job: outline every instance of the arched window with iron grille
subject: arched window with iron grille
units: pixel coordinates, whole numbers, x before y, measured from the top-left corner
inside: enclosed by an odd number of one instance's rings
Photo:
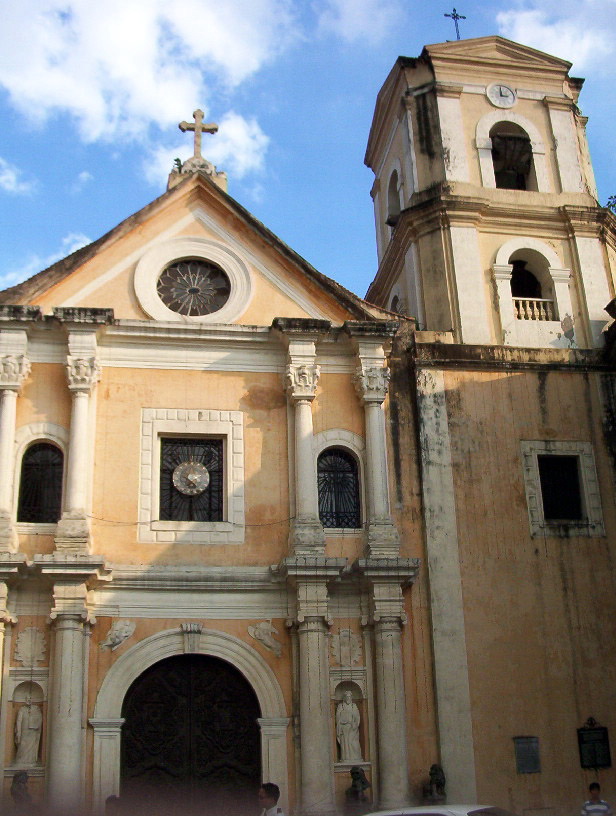
[[[318,456],[317,466],[319,508],[319,516],[324,528],[359,528],[361,524],[361,516],[359,492],[359,481],[358,464],[354,456],[348,451],[342,448],[328,448]]]
[[[62,509],[63,453],[57,446],[47,442],[37,442],[26,450],[22,459],[17,517],[17,522],[44,523],[56,523],[60,518]]]

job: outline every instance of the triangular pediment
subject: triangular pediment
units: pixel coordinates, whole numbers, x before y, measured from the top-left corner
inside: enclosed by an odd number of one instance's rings
[[[453,61],[458,61],[465,64],[470,63],[490,64],[507,63],[510,68],[525,68],[544,69],[566,73],[571,68],[571,63],[567,61],[522,44],[495,35],[493,36],[426,45],[424,51],[435,63],[440,60]]]
[[[338,325],[348,319],[365,319],[375,316],[373,309],[362,300],[320,273],[286,245],[230,196],[201,174],[193,172],[172,189],[124,221],[104,236],[24,282],[0,293],[0,303],[40,306],[44,314],[52,314],[54,307],[111,308],[116,319],[251,325],[270,325],[275,317],[323,319]],[[206,285],[218,287],[215,304],[209,313],[183,313],[175,298],[159,282],[164,271],[177,262],[191,258],[215,267],[214,272],[199,273],[203,288],[199,295],[211,297]]]

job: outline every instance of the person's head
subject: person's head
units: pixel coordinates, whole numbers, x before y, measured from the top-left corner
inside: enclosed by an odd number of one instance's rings
[[[280,794],[279,788],[275,783],[263,783],[263,785],[259,788],[258,795],[259,803],[263,808],[268,809],[275,806],[277,804]]]
[[[589,792],[591,800],[596,801],[600,800],[600,784],[597,782],[592,782],[589,786]]]
[[[352,692],[348,690],[345,690],[343,694],[343,699],[347,704],[352,702],[353,698],[352,696]]]

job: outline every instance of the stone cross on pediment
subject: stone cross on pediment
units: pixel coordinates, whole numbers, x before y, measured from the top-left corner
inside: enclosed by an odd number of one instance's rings
[[[179,129],[183,132],[190,131],[194,131],[194,159],[202,159],[201,148],[201,137],[203,132],[214,134],[218,131],[218,125],[214,123],[203,123],[204,112],[199,109],[193,111],[194,123],[183,121],[179,124]]]

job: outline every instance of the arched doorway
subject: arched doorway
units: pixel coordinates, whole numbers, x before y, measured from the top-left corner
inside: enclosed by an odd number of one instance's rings
[[[261,778],[259,718],[260,710],[255,692],[239,670],[221,658],[198,654],[183,654],[164,659],[150,666],[133,682],[124,698],[121,759],[121,798],[137,813],[143,812],[151,816],[157,813],[208,816],[230,815],[254,811],[256,794]]]

